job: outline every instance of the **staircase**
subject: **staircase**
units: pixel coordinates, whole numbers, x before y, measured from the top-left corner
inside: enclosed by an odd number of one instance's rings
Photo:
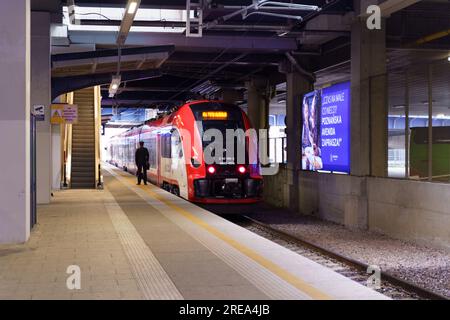
[[[95,188],[96,184],[96,168],[95,131],[95,124],[94,101],[95,97],[94,88],[88,88],[74,92],[73,104],[78,105],[78,123],[72,125],[71,182],[71,188]]]

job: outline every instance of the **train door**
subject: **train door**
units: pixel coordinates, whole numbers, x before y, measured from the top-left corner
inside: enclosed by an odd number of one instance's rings
[[[163,180],[162,182],[161,167],[161,134],[159,133],[156,134],[156,138],[157,162],[157,184],[158,186],[162,185]]]
[[[37,207],[36,184],[36,118],[34,114],[31,114],[30,119],[30,231],[34,227],[37,222]]]
[[[187,175],[185,163],[184,158],[183,146],[181,136],[177,129],[173,129],[171,139],[171,146],[172,150],[171,154],[172,156],[171,160],[172,162],[171,169],[172,175],[178,183],[178,194],[182,197],[188,199],[187,180]]]

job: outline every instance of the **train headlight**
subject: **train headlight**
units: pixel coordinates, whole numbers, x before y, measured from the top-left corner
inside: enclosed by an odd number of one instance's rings
[[[207,169],[208,173],[211,174],[215,174],[216,170],[217,169],[213,166],[209,166]]]
[[[238,172],[241,174],[245,174],[247,170],[247,168],[245,166],[241,165],[238,167]]]

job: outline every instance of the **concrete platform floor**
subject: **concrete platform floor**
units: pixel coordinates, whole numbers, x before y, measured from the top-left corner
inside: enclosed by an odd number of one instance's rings
[[[22,245],[0,246],[0,299],[139,299],[143,297],[138,287],[129,263],[104,204],[104,196],[107,191],[87,190],[67,190],[54,193],[52,204],[39,206],[38,213],[38,224],[33,231],[29,242]],[[67,290],[66,281],[70,275],[65,272],[70,265],[78,265],[81,269],[81,290],[73,291]]]
[[[68,190],[56,192],[52,204],[38,207],[38,225],[33,231],[28,244],[0,246],[0,299],[254,299],[343,299],[347,298],[366,299],[381,299],[385,297],[288,250],[228,222],[162,190],[153,186],[135,186],[133,177],[108,167],[105,173],[105,190]],[[81,273],[81,290],[69,290],[66,283],[71,274],[67,273],[68,266],[79,266]]]

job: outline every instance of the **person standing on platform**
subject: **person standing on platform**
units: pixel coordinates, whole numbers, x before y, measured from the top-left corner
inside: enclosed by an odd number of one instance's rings
[[[144,147],[144,143],[142,140],[140,143],[139,141],[140,147],[136,150],[135,157],[135,161],[137,168],[137,177],[138,181],[137,185],[140,185],[142,180],[143,180],[145,185],[147,185],[147,172],[149,165],[149,153],[148,149]]]

